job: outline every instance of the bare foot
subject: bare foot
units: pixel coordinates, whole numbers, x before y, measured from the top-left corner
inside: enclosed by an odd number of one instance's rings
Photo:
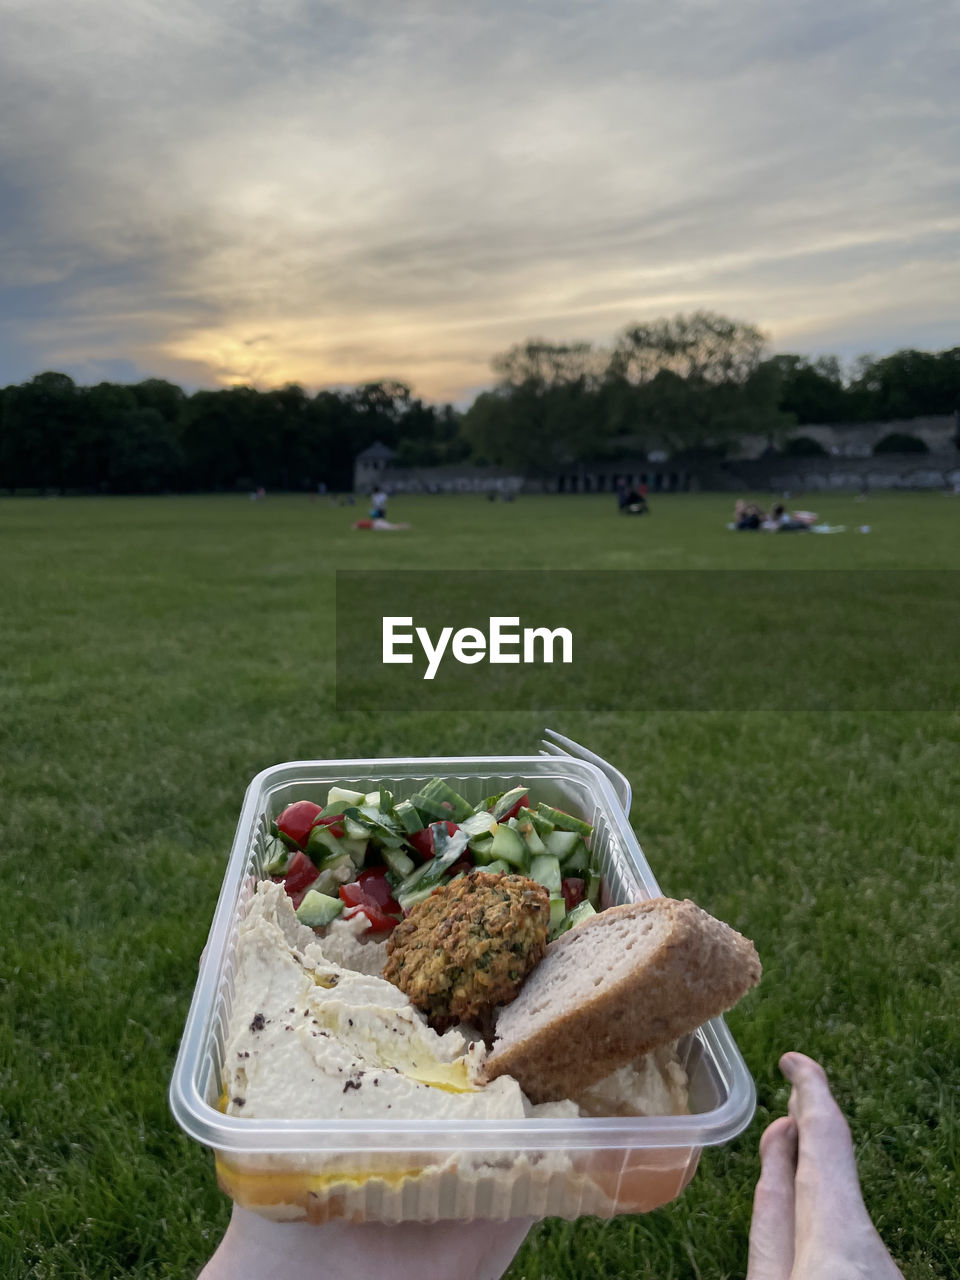
[[[867,1212],[862,1198],[848,1125],[830,1091],[824,1071],[817,1062],[799,1052],[785,1053],[779,1065],[792,1086],[788,1115],[773,1122],[762,1135],[760,1146],[762,1173],[756,1189],[750,1236],[748,1280],[902,1280],[902,1275],[886,1249]]]

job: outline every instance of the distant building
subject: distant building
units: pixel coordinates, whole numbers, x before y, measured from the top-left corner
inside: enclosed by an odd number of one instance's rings
[[[657,462],[653,454],[587,461],[561,465],[536,477],[528,477],[524,486],[525,492],[574,493],[615,493],[622,485],[632,490],[645,486],[651,492],[681,492],[698,487],[696,477],[681,458],[668,459],[661,453]]]
[[[828,456],[847,458],[867,458],[872,456],[875,445],[888,434],[899,433],[911,435],[922,439],[931,453],[938,453],[951,447],[958,431],[958,423],[956,414],[944,414],[881,422],[823,424],[802,424],[792,429],[788,438],[806,437],[819,443]],[[770,446],[769,436],[760,434],[742,436],[738,449],[730,456],[736,460],[758,460],[766,454]]]
[[[391,494],[489,493],[503,495],[515,494],[525,486],[523,476],[492,466],[475,466],[465,463],[456,465],[394,468],[388,465],[376,470],[355,467],[355,489],[361,490],[374,484],[381,485]],[[366,477],[376,476],[375,480]]]
[[[355,490],[361,493],[382,485],[390,494],[463,494],[474,493],[506,496],[521,493],[615,493],[621,485],[635,489],[645,485],[653,493],[682,491],[698,487],[696,478],[680,460],[655,464],[641,457],[562,464],[533,477],[491,466],[474,466],[468,463],[446,466],[401,468],[390,466],[389,461],[379,452],[368,461],[364,452],[356,458]]]
[[[622,486],[635,489],[645,485],[652,494],[705,490],[740,490],[747,488],[800,491],[836,488],[922,488],[949,487],[960,481],[957,450],[960,428],[957,415],[950,414],[887,422],[798,425],[788,438],[807,437],[821,444],[825,454],[813,457],[783,457],[766,435],[744,436],[738,448],[722,460],[656,451],[644,454],[638,437],[623,437],[624,454],[618,458],[559,463],[528,476],[496,467],[479,467],[465,463],[449,466],[404,468],[395,466],[396,452],[378,441],[356,456],[354,474],[354,490],[368,492],[381,486],[391,493],[476,493],[508,496],[518,493],[614,493]],[[872,455],[877,442],[894,432],[917,436],[926,443],[930,455]],[[857,459],[870,460],[869,465],[857,464]]]
[[[365,491],[379,488],[386,482],[384,474],[396,456],[396,451],[378,441],[357,455],[354,462],[354,491]]]

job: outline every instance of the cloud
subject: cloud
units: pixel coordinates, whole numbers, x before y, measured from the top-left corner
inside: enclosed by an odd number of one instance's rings
[[[4,187],[0,187],[1,326],[17,337],[11,377],[54,365],[73,369],[116,361],[192,384],[296,379],[310,386],[400,376],[428,395],[459,398],[488,379],[490,355],[530,335],[605,341],[631,320],[704,305],[763,324],[776,339],[818,349],[870,337],[884,347],[957,341],[943,296],[960,284],[956,259],[960,132],[950,96],[958,43],[947,0],[921,0],[905,24],[899,5],[878,0],[774,8],[757,0],[680,0],[669,6],[625,0],[532,0],[460,9],[438,0],[159,2],[8,0],[0,67]]]

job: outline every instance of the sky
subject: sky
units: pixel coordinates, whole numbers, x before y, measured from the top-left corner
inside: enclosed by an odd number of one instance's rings
[[[935,350],[960,345],[960,25],[955,0],[807,0],[800,5],[749,0],[290,0],[0,0],[0,386],[55,368],[83,383],[165,377],[187,388],[300,382],[310,390],[397,377],[426,399],[466,403],[493,380],[490,358],[529,337],[610,344],[627,324],[705,308],[762,327],[772,350],[853,357],[911,347]]]

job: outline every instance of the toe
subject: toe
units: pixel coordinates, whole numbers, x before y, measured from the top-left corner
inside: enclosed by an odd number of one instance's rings
[[[794,1182],[797,1154],[797,1131],[794,1121],[788,1117],[782,1117],[768,1126],[761,1139],[760,1150],[762,1170],[756,1189],[750,1235],[748,1280],[788,1280],[792,1269],[794,1253]]]

